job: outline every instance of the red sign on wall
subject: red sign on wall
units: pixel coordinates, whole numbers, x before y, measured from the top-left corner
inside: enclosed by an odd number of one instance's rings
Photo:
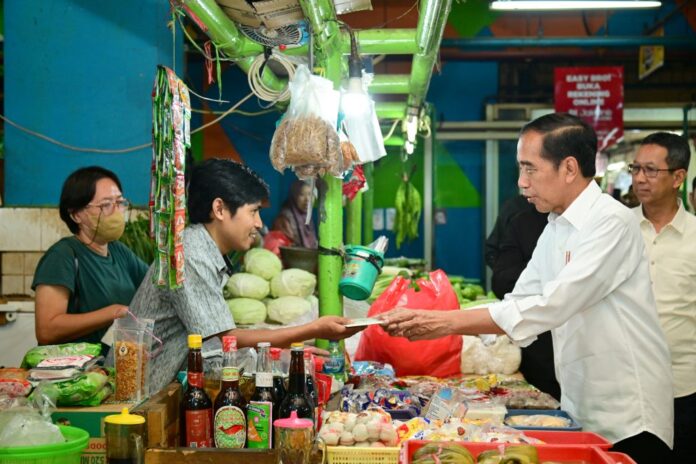
[[[555,84],[554,95],[556,112],[565,112],[576,115],[593,126],[597,133],[598,139],[598,151],[603,150],[618,142],[623,136],[623,67],[573,67],[571,68],[555,68]]]

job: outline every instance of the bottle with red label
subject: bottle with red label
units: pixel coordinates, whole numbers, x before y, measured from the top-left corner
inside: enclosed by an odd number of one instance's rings
[[[237,339],[233,336],[222,336],[223,350],[222,383],[221,389],[215,400],[214,407],[214,439],[216,448],[244,448],[246,442],[247,432],[246,419],[247,403],[239,388],[239,365],[237,359]]]
[[[189,334],[188,339],[188,366],[187,381],[188,385],[183,397],[184,427],[184,446],[191,447],[213,447],[212,429],[213,425],[213,409],[211,401],[204,389],[202,346],[202,338],[200,334]]]

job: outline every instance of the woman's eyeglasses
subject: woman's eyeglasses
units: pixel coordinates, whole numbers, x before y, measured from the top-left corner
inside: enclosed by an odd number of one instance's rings
[[[115,210],[117,208],[122,211],[127,210],[130,206],[130,202],[125,199],[121,199],[117,200],[105,200],[97,204],[89,204],[86,206],[93,207],[99,207],[103,215],[108,216],[112,214]]]

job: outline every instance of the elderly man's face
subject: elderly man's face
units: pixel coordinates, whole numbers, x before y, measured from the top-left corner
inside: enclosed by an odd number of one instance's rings
[[[561,214],[565,208],[565,194],[567,186],[562,172],[552,162],[542,158],[543,135],[537,132],[530,131],[522,135],[519,140],[517,150],[517,160],[519,167],[518,185],[529,202],[534,204],[537,210],[542,213],[551,212]]]

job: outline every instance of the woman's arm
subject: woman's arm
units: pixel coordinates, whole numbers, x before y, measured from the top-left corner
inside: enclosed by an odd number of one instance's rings
[[[35,300],[35,334],[39,344],[53,344],[69,342],[77,338],[88,334],[109,325],[116,319],[123,317],[127,311],[127,306],[115,304],[86,313],[78,314],[68,314],[67,310],[70,294],[67,288],[56,285],[37,285]]]

